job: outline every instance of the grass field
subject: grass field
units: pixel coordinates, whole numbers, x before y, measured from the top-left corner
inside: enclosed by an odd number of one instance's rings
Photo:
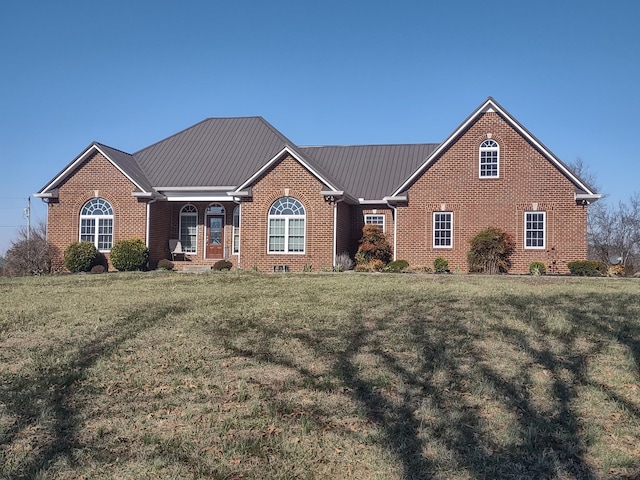
[[[200,275],[155,272],[0,279],[0,478],[70,479],[87,478],[202,478],[225,479],[256,478],[454,479],[477,478],[640,478],[640,282],[636,279],[439,275],[284,274],[278,275],[223,273]]]

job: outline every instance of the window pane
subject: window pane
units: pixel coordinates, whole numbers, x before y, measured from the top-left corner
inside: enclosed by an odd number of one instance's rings
[[[183,251],[190,253],[196,253],[197,237],[197,216],[190,214],[182,214],[180,218],[181,224],[180,233],[180,240],[182,245]]]
[[[271,252],[285,252],[285,219],[269,219],[269,228],[268,251]]]

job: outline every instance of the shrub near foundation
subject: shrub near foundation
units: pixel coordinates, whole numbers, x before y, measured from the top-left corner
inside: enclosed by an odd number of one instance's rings
[[[511,265],[510,257],[515,249],[515,242],[512,235],[505,231],[498,228],[490,227],[481,231],[470,240],[471,248],[467,256],[470,272],[494,274],[499,273],[507,273]]]
[[[111,262],[116,269],[120,271],[130,271],[143,270],[147,264],[149,256],[149,251],[145,244],[139,239],[132,239],[130,240],[122,240],[114,244],[111,250],[110,255]]]
[[[100,263],[100,255],[94,244],[90,242],[82,241],[84,242],[74,242],[67,247],[64,253],[64,265],[71,273],[89,272],[92,268]]]

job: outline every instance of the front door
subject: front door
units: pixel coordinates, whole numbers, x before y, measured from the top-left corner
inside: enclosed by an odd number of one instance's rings
[[[217,258],[221,259],[224,258],[224,216],[207,216],[206,254],[207,258]]]

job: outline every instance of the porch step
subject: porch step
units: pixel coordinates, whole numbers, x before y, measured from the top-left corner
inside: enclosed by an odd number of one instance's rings
[[[200,273],[207,272],[211,271],[211,266],[209,265],[183,265],[181,269],[182,272],[195,273]]]

